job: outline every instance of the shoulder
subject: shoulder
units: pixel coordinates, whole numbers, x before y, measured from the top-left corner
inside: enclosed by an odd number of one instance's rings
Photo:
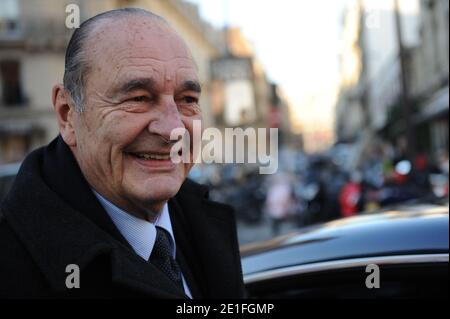
[[[211,200],[209,197],[209,189],[206,185],[200,184],[190,179],[186,179],[176,197],[177,200],[183,208],[187,208],[202,211],[209,216],[214,217],[226,222],[235,223],[235,212],[233,207],[229,205]]]
[[[214,205],[225,210],[234,211],[234,209],[229,205],[211,200],[209,196],[209,187],[205,185],[196,182],[190,179],[186,179],[181,187],[177,197],[187,198],[192,202],[206,203],[210,205]]]
[[[198,196],[199,198],[208,199],[209,197],[209,189],[206,185],[200,184],[188,178],[187,178],[182,185],[180,189],[179,193],[183,194],[184,193],[189,193],[189,194]]]
[[[8,243],[8,245],[11,244],[11,240],[13,245],[17,240],[12,229],[7,222],[4,214],[4,210],[1,205],[0,208],[0,249]],[[0,259],[2,255],[3,254],[0,254]]]
[[[4,212],[0,206],[0,269],[2,269],[6,265],[14,263],[18,263],[24,260],[18,260],[23,258],[22,254],[25,250],[17,236],[8,222],[5,217]],[[4,272],[0,271],[0,274],[4,274]]]
[[[18,237],[8,223],[0,206],[0,293],[0,298],[44,297],[47,290],[45,279],[25,247],[21,242]]]

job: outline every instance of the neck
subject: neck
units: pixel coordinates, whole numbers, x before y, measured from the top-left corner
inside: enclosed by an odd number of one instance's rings
[[[119,199],[112,196],[108,196],[108,194],[98,190],[97,188],[91,186],[92,189],[99,194],[105,199],[128,214],[140,219],[145,220],[152,223],[155,223],[162,212],[163,208],[166,203],[166,201],[147,203],[149,204],[138,204]]]

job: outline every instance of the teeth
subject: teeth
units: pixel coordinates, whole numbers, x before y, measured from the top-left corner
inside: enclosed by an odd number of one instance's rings
[[[162,155],[152,154],[141,153],[137,154],[134,154],[138,157],[142,159],[148,160],[152,159],[161,160],[168,160],[170,159],[170,155]]]

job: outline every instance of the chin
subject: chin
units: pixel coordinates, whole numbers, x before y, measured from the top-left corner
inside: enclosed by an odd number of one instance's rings
[[[143,186],[136,189],[137,197],[144,202],[166,201],[175,196],[178,192],[181,186],[185,179],[178,176],[157,176],[147,180],[142,183],[137,183]]]

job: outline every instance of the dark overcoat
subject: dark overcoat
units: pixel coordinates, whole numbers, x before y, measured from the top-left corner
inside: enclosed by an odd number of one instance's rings
[[[144,298],[185,298],[184,292],[180,290],[156,268],[136,254],[118,230],[91,190],[68,146],[59,137],[45,147],[34,151],[25,159],[9,194],[0,206],[0,298],[113,298],[117,297]],[[177,195],[169,201],[169,209],[177,247],[177,259],[194,298],[243,298],[243,282],[233,209],[228,206],[208,200],[206,188],[187,179]],[[77,265],[80,269],[79,288],[71,288],[76,281],[73,276],[76,272],[68,265]]]

